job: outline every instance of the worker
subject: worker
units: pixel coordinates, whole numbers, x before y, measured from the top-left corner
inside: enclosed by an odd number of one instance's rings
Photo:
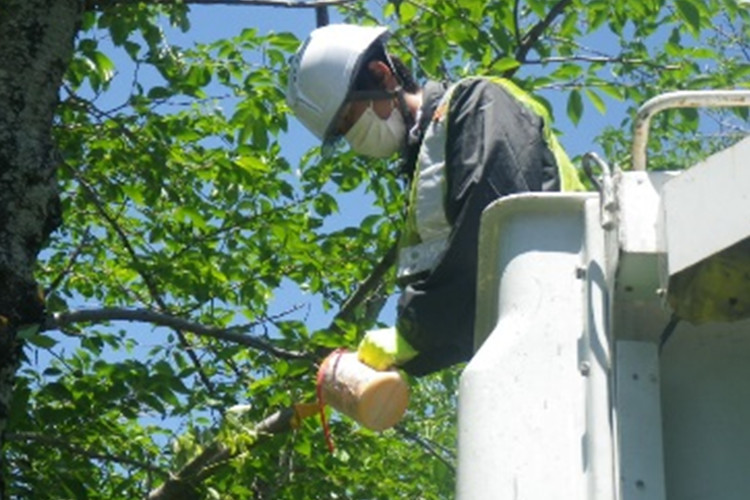
[[[481,213],[491,202],[513,193],[583,189],[575,170],[553,134],[545,108],[507,79],[481,77],[465,78],[449,86],[430,80],[420,87],[405,64],[387,50],[388,31],[385,27],[336,24],[315,29],[300,47],[291,62],[287,100],[296,117],[322,141],[322,154],[330,154],[343,139],[356,154],[385,159],[399,153],[402,160],[400,169],[410,181],[409,204],[400,243],[397,276],[402,288],[395,327],[368,331],[358,346],[359,360],[379,370],[396,366],[418,377],[469,359],[472,355],[476,294],[479,226]]]

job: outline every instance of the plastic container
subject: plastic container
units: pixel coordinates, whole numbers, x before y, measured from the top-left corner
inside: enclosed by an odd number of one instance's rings
[[[319,380],[323,402],[353,419],[366,428],[376,431],[381,431],[394,426],[400,421],[408,405],[409,397],[409,386],[400,373],[394,370],[378,371],[359,361],[355,352],[334,352],[326,358],[320,368]]]

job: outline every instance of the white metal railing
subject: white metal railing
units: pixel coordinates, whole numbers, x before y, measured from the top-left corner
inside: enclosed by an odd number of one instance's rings
[[[632,162],[633,170],[642,171],[646,169],[647,155],[647,145],[650,122],[654,115],[663,110],[679,108],[714,107],[750,107],[750,90],[697,90],[693,91],[676,91],[657,96],[649,100],[640,107],[635,122],[632,150]]]

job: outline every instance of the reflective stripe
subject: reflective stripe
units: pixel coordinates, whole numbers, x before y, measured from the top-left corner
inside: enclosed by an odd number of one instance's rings
[[[447,238],[437,239],[420,243],[415,245],[400,249],[398,259],[397,278],[402,279],[411,276],[415,276],[422,272],[430,270],[434,268],[447,246],[448,239]]]
[[[420,242],[414,245],[401,249],[398,260],[397,275],[399,279],[414,275],[434,268],[447,245],[449,235],[452,229],[445,212],[445,198],[447,190],[445,171],[445,146],[447,138],[447,120],[444,111],[447,107],[453,91],[455,84],[442,97],[434,117],[427,128],[419,151],[408,216],[413,218],[412,230],[417,234],[409,235],[409,240]]]
[[[447,237],[451,229],[445,213],[445,198],[447,190],[445,171],[445,146],[447,139],[447,120],[442,119],[433,122],[427,130],[418,156],[418,167],[415,206],[416,227],[420,240],[424,241]]]

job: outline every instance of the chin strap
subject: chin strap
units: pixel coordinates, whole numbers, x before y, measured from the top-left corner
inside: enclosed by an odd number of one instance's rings
[[[379,90],[357,90],[350,92],[346,100],[348,102],[357,101],[376,100],[389,99],[397,97],[397,91]]]
[[[415,119],[408,107],[404,96],[405,92],[400,85],[394,90],[399,110],[404,121],[405,127],[405,136],[400,153],[402,159],[406,157],[411,146],[418,141],[418,137],[412,134],[415,124]]]
[[[409,135],[415,124],[415,119],[408,107],[404,96],[405,92],[400,85],[393,91],[395,92],[399,110],[401,113],[405,123],[407,132],[407,141],[408,143]]]

